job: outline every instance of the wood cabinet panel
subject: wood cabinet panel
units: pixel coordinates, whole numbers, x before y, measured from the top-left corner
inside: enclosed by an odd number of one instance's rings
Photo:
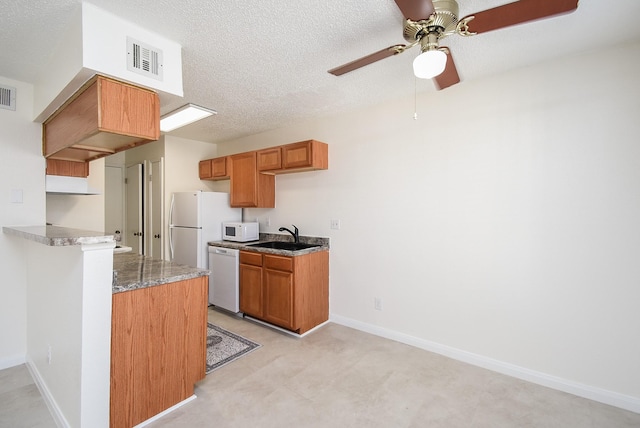
[[[227,157],[216,158],[203,160],[199,162],[199,178],[209,180],[219,180],[228,179],[229,175],[227,169]]]
[[[260,318],[262,317],[262,303],[263,299],[262,288],[262,267],[252,265],[240,264],[239,268],[240,298],[240,311],[246,314]]]
[[[291,257],[247,251],[240,251],[240,309],[247,314],[301,334],[328,320],[328,311],[329,297],[328,293],[329,263],[328,251],[323,251]]]
[[[328,148],[327,144],[313,140],[309,140],[282,146],[282,164],[283,170],[278,173],[298,172],[304,170],[323,169],[328,169]]]
[[[258,185],[258,175],[256,169],[256,156],[255,152],[249,152],[230,156],[232,168],[230,191],[230,204],[234,207],[255,207],[258,203],[258,197],[257,193]]]
[[[73,161],[89,161],[159,139],[160,134],[159,127],[159,97],[155,92],[101,76],[96,76],[88,82],[68,101],[43,123],[43,152],[45,157]]]
[[[264,320],[291,330],[295,330],[298,328],[294,318],[294,285],[293,287],[294,276],[291,272],[275,270],[264,268],[263,273],[264,301],[263,316]]]
[[[230,187],[230,205],[233,207],[250,207],[271,208],[275,208],[275,179],[272,175],[262,174],[257,171],[257,156],[256,152],[248,152],[229,156],[229,160],[231,172],[230,175],[231,180]]]
[[[46,175],[53,175],[77,177],[87,177],[89,174],[89,163],[80,161],[81,162],[53,159],[46,159]]]
[[[264,254],[264,267],[268,269],[274,269],[289,272],[293,272],[293,262],[294,258],[290,257],[274,255],[268,254]]]
[[[242,251],[240,252],[240,256],[239,263],[242,264],[248,264],[256,266],[262,266],[262,255],[261,253]]]
[[[110,420],[110,427],[131,427],[161,412],[193,395],[195,383],[205,377],[206,363],[206,339],[208,276],[114,294],[112,310]]]
[[[199,162],[199,178],[202,179],[211,179],[213,175],[212,166],[212,159],[207,159],[209,160],[203,160]]]
[[[97,80],[100,87],[99,97],[100,103],[99,130],[103,131],[151,140],[157,140],[160,134],[159,127],[159,104],[158,95],[154,92],[110,79],[103,78]]]
[[[257,151],[257,167],[258,171],[264,171],[282,169],[282,152],[280,147],[276,147]]]
[[[212,178],[217,179],[229,179],[229,174],[227,168],[227,157],[223,157],[219,158],[215,158],[211,160],[212,166]]]

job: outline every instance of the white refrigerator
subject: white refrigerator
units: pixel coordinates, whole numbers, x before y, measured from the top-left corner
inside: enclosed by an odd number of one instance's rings
[[[222,223],[229,221],[241,221],[242,215],[241,208],[234,208],[230,207],[229,193],[213,192],[191,191],[193,192],[176,192],[172,196],[169,218],[169,234],[170,260],[174,262],[200,268],[208,269],[208,242],[222,240]]]

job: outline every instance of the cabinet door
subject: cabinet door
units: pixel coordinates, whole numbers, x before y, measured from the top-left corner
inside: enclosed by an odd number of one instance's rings
[[[298,327],[295,324],[293,303],[294,299],[293,292],[293,273],[269,269],[263,269],[264,299],[264,319],[267,321],[285,328],[294,330]]]
[[[274,148],[265,149],[257,152],[257,165],[258,171],[263,171],[276,170],[281,169],[282,165],[281,152],[281,147],[276,147]]]
[[[233,207],[255,207],[258,205],[257,188],[256,152],[249,152],[230,156],[231,172],[230,195],[230,205]]]
[[[111,342],[110,427],[132,427],[192,396],[194,384],[205,377],[206,362],[207,276],[181,281],[125,292],[112,295]]]
[[[227,169],[227,157],[222,157],[218,158],[211,159],[212,172],[211,177],[215,179],[219,179],[230,178]]]
[[[208,179],[212,178],[212,160],[210,159],[206,159],[208,160],[203,160],[199,162],[199,178],[202,179]]]
[[[239,277],[240,311],[248,315],[251,315],[262,319],[262,302],[263,298],[262,293],[262,268],[263,267],[243,264],[239,264]]]
[[[310,170],[315,170],[328,169],[328,147],[326,143],[313,140],[309,140],[282,146],[282,166],[283,170],[279,172],[281,173]]]
[[[98,99],[100,104],[100,112],[98,118],[100,130],[153,140],[158,140],[160,136],[159,123],[159,98],[157,94],[151,91],[106,78],[98,79],[101,95]]]

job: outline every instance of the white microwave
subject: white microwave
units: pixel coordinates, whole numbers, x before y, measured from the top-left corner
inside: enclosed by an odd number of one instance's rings
[[[244,242],[259,240],[259,222],[224,222],[222,225],[222,239],[227,241]]]

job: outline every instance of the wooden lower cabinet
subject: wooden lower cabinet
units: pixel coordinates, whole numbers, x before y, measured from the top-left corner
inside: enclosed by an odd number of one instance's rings
[[[242,291],[240,294],[240,310],[245,314],[257,317],[262,317],[262,269],[260,266],[256,266],[241,264],[239,268],[239,281],[242,286]]]
[[[247,251],[240,251],[240,308],[241,312],[259,319],[301,334],[328,320],[328,279],[329,275],[328,260],[328,250],[292,257]]]
[[[208,296],[208,276],[113,294],[112,319],[111,356],[110,427],[132,427],[150,418],[193,395],[195,383],[204,378],[206,369],[206,335]]]
[[[264,288],[263,311],[263,316],[264,320],[291,330],[296,330],[296,323],[294,317],[294,300],[293,273],[289,272],[270,269],[264,269],[263,288]]]

